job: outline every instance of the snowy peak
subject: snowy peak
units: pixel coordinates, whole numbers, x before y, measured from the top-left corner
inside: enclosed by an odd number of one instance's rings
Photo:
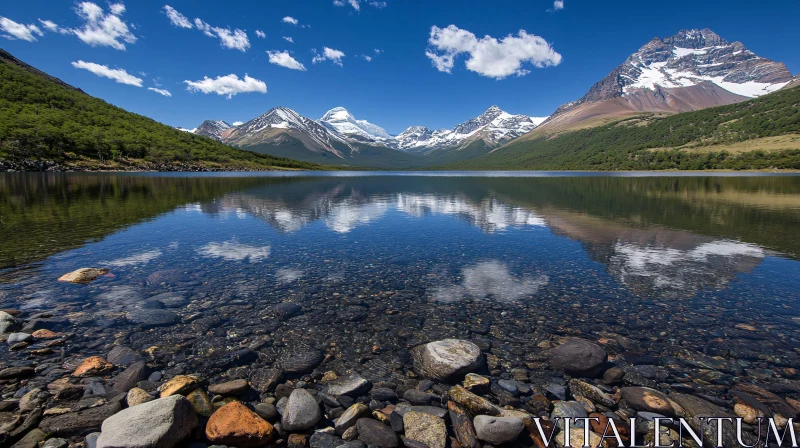
[[[381,127],[373,124],[365,120],[358,120],[343,107],[335,107],[327,112],[319,121],[325,126],[345,136],[372,141],[379,141],[391,139],[391,136]]]
[[[268,140],[282,131],[293,131],[299,138],[308,139],[309,143],[317,148],[337,153],[336,145],[349,146],[345,138],[337,132],[332,130],[311,119],[305,117],[293,110],[285,107],[275,107],[264,114],[237,127],[231,132],[228,140],[233,143],[247,145],[257,144]]]
[[[219,120],[206,120],[198,127],[193,130],[193,133],[209,137],[219,141],[223,140],[225,131],[233,127],[225,121]]]
[[[496,145],[514,139],[532,130],[546,118],[536,118],[525,115],[513,115],[504,111],[497,106],[492,106],[479,116],[464,122],[456,126],[451,130],[447,129],[432,131],[422,126],[412,126],[395,138],[398,149],[411,150],[419,148],[434,149],[449,147],[459,147],[478,139],[483,139],[487,144]]]

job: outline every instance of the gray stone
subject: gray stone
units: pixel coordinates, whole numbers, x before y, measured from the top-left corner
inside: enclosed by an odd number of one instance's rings
[[[523,420],[517,417],[500,417],[480,415],[474,418],[473,423],[478,439],[494,445],[498,445],[512,441],[517,438],[524,428],[524,424]]]
[[[61,415],[45,417],[39,425],[39,428],[46,432],[56,436],[76,436],[85,435],[99,429],[104,421],[121,410],[121,405],[118,400],[106,405]]]
[[[46,402],[50,395],[47,391],[40,388],[34,388],[25,394],[20,400],[18,405],[20,410],[26,412],[32,411],[32,410]]]
[[[561,417],[557,424],[563,431],[565,425],[564,418],[584,418],[588,417],[588,413],[581,403],[574,401],[561,401],[556,403],[551,414],[551,418],[554,422],[556,417]],[[570,426],[583,428],[585,425],[585,421],[578,422],[572,421]]]
[[[178,317],[172,311],[157,309],[144,309],[140,308],[126,312],[126,318],[130,321],[140,325],[145,328],[172,325],[178,321]]]
[[[410,389],[405,391],[403,395],[403,399],[415,405],[426,405],[430,403],[432,398],[431,394],[415,389]]]
[[[291,432],[305,430],[311,428],[319,422],[322,416],[319,406],[314,398],[309,392],[304,389],[296,389],[290,395],[283,413],[281,422],[284,430]]]
[[[123,410],[104,421],[102,425],[102,432],[98,440],[97,448],[171,448],[189,436],[197,426],[198,422],[197,416],[189,401],[181,395],[175,395],[156,400]]]
[[[106,355],[106,360],[114,365],[123,366],[127,366],[143,359],[134,350],[126,346],[116,346]]]
[[[44,440],[47,436],[47,434],[37,428],[35,428],[28,433],[21,439],[18,442],[11,446],[11,448],[37,448],[39,443]]]
[[[213,385],[209,386],[208,391],[214,394],[219,395],[234,395],[239,393],[243,391],[249,387],[248,381],[244,379],[238,379],[231,381],[227,382]]]
[[[31,338],[31,335],[27,333],[12,333],[8,336],[7,343],[10,345],[21,342],[25,342]]]
[[[358,396],[367,392],[371,389],[372,385],[368,380],[355,373],[352,373],[338,378],[328,384],[328,394],[334,396],[347,395],[354,396]]]
[[[550,363],[553,368],[563,371],[568,374],[581,377],[594,377],[602,373],[608,358],[608,356],[605,349],[597,343],[582,339],[570,339],[552,350],[550,354]]]
[[[519,382],[512,380],[506,380],[502,379],[498,381],[498,385],[503,389],[511,394],[515,396],[519,395],[518,385],[516,384]]]
[[[259,403],[254,406],[254,412],[264,419],[271,423],[275,423],[279,419],[279,415],[277,409],[273,404],[269,403]]]
[[[340,438],[333,435],[318,431],[314,432],[309,441],[310,448],[335,448],[340,446],[344,444],[344,441]]]
[[[116,393],[126,393],[135,387],[139,382],[144,380],[147,376],[147,364],[143,361],[137,361],[130,365],[121,373],[115,377],[114,376],[112,390]]]
[[[97,448],[97,441],[101,433],[97,432],[93,432],[95,433],[88,434],[85,438],[85,440],[86,448]]]
[[[368,418],[362,418],[357,421],[356,427],[358,431],[358,436],[360,440],[369,445],[374,445],[381,448],[395,448],[399,446],[399,441],[397,436],[393,430],[388,426],[376,420]]]
[[[454,339],[447,339],[439,341],[431,342],[411,349],[414,367],[424,377],[443,380],[476,371],[483,365],[484,359],[479,347],[472,342]]]
[[[46,441],[42,447],[43,448],[67,448],[69,442],[65,439],[59,438],[51,438]]]
[[[302,347],[294,349],[287,349],[280,357],[278,361],[283,371],[291,373],[306,373],[310,372],[320,364],[324,359],[323,354],[318,350],[312,348]]]

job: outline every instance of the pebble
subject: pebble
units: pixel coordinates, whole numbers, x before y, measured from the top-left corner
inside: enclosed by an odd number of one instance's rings
[[[516,439],[525,427],[522,419],[515,417],[500,417],[479,415],[474,418],[473,423],[478,439],[494,445],[498,445],[510,442]]]
[[[208,391],[214,394],[219,395],[234,395],[239,393],[247,389],[249,385],[248,381],[244,379],[239,379],[231,381],[212,385],[208,387]]]

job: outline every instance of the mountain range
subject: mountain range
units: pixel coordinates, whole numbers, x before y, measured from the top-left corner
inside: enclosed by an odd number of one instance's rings
[[[729,42],[709,29],[681,31],[674,36],[652,39],[596,84],[581,99],[561,105],[549,118],[510,114],[495,106],[489,107],[483,114],[448,129],[432,130],[424,126],[412,126],[397,135],[391,135],[381,126],[355,117],[343,107],[335,107],[315,121],[285,107],[279,107],[235,128],[222,121],[207,121],[189,132],[210,137],[225,143],[272,155],[319,163],[399,168],[444,165],[472,159],[502,150],[514,140],[598,126],[629,117],[644,114],[668,115],[741,102],[800,84],[784,64],[758,56],[739,42]]]
[[[287,107],[276,107],[245,123],[233,125],[221,120],[206,120],[196,128],[176,130],[104,103],[0,50],[0,69],[6,93],[0,129],[0,165],[33,168],[50,167],[127,169],[160,166],[170,169],[283,168],[310,168],[309,162],[331,166],[395,169],[431,167],[441,169],[624,169],[800,168],[800,112],[797,108],[800,76],[793,76],[784,64],[760,57],[738,42],[729,42],[708,29],[683,30],[671,37],[652,39],[588,90],[582,98],[562,105],[548,118],[511,114],[493,105],[480,115],[448,129],[433,130],[417,124],[394,136],[381,126],[356,117],[343,107],[334,107],[317,120],[306,117]],[[40,109],[42,98],[51,98],[51,107]],[[91,113],[84,114],[77,105],[91,104]],[[52,107],[53,101],[70,98],[62,107]]]

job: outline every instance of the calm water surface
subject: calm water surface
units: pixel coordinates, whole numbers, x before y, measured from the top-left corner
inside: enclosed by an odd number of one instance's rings
[[[408,368],[408,346],[450,336],[475,340],[490,356],[490,365],[500,370],[527,369],[532,376],[550,377],[542,353],[560,337],[576,335],[605,343],[614,362],[657,366],[666,376],[656,380],[710,388],[741,376],[773,383],[796,377],[800,361],[800,176],[703,176],[611,177],[603,175],[484,176],[337,173],[248,176],[69,174],[0,174],[0,307],[53,314],[78,336],[57,357],[66,358],[100,354],[119,341],[150,354],[164,369],[213,373],[272,365],[294,347],[312,347],[329,354],[328,367],[353,368],[377,378],[404,377]],[[110,268],[110,274],[86,286],[57,283],[59,275],[89,266]],[[297,316],[276,316],[272,306],[286,301],[303,307]],[[0,351],[9,360],[29,360],[29,352],[8,352],[4,345]],[[176,299],[155,305],[148,298],[164,292]],[[234,361],[244,352],[247,362]]]

